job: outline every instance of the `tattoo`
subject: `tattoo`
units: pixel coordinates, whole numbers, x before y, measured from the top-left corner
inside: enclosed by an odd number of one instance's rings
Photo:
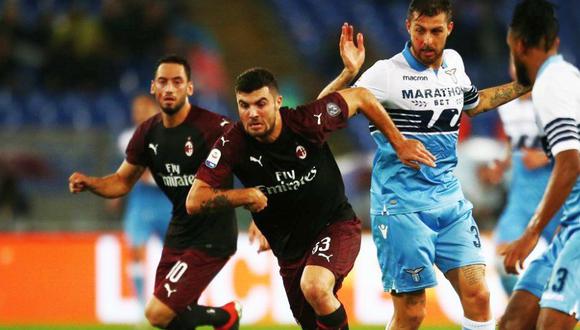
[[[485,267],[482,265],[470,265],[472,266],[467,266],[462,268],[462,271],[468,285],[475,285],[479,283],[484,279],[485,275]]]
[[[201,213],[205,214],[216,213],[225,210],[223,209],[233,208],[233,204],[226,196],[222,194],[217,194],[221,192],[219,189],[212,188],[212,191],[218,195],[214,196],[213,198],[206,201],[201,204]]]
[[[532,90],[530,86],[524,86],[516,82],[512,82],[501,86],[493,87],[489,89],[483,90],[483,94],[480,94],[482,104],[476,108],[472,111],[468,111],[471,116],[486,112],[496,108]]]

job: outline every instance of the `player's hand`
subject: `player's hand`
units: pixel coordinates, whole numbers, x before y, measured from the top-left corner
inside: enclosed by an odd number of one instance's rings
[[[74,194],[87,190],[88,186],[88,177],[85,175],[79,172],[74,172],[69,178],[69,191]]]
[[[259,253],[265,251],[270,250],[270,246],[268,242],[264,236],[259,229],[258,229],[253,220],[252,220],[248,229],[248,235],[250,243],[257,241],[258,245],[258,249],[257,252]]]
[[[351,25],[345,22],[342,27],[339,45],[340,54],[345,68],[353,77],[357,75],[364,62],[365,57],[364,38],[362,33],[357,33],[356,38],[356,45],[354,41],[354,27]]]
[[[401,162],[407,166],[411,167],[417,170],[421,169],[419,163],[421,163],[431,167],[436,167],[435,160],[436,160],[435,156],[430,153],[424,146],[421,142],[413,139],[405,139],[401,144],[396,147],[397,155]]]
[[[500,255],[504,256],[504,267],[507,273],[512,274],[519,274],[520,270],[522,270],[524,261],[527,258],[534,248],[539,240],[540,234],[534,232],[528,228],[525,230],[523,235],[517,240],[509,244],[503,249],[500,251]]]
[[[251,212],[259,212],[263,210],[263,209],[267,207],[267,198],[262,191],[261,191],[257,188],[249,188],[248,190],[247,188],[248,194],[248,198],[250,202],[243,206]]]
[[[522,148],[522,161],[524,165],[528,170],[533,170],[545,166],[549,163],[549,159],[542,150],[529,148]]]

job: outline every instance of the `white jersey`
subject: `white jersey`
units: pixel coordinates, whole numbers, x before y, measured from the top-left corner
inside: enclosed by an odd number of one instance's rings
[[[546,150],[548,154],[554,157],[561,152],[568,150],[576,150],[580,153],[580,71],[575,67],[563,59],[561,55],[555,55],[546,60],[540,68],[532,92],[532,96]],[[580,225],[580,177],[564,204],[563,225]]]
[[[461,56],[454,50],[446,49],[443,53],[443,65],[437,70],[427,68],[412,55],[408,42],[404,50],[390,59],[379,61],[364,73],[355,85],[369,89],[383,106],[398,128],[405,136],[419,140],[437,159],[435,168],[423,166],[417,171],[401,164],[388,140],[371,124],[371,133],[378,146],[374,159],[371,189],[371,214],[416,212],[456,202],[464,198],[458,180],[453,174],[457,161],[456,151],[461,112],[476,107],[479,102],[479,93],[466,74]]]
[[[509,139],[514,150],[518,150],[522,148],[541,148],[540,131],[538,127],[537,120],[533,107],[533,103],[531,99],[516,99],[499,107],[498,112],[501,118],[504,130]]]

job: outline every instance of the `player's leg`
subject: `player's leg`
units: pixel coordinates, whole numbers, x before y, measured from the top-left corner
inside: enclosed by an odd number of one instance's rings
[[[462,324],[464,329],[495,329],[495,321],[491,315],[490,294],[485,278],[485,260],[481,247],[478,228],[472,216],[472,204],[464,199],[452,205],[430,211],[430,216],[437,219],[438,235],[436,246],[436,264],[450,282],[459,296],[464,312]]]
[[[508,329],[519,330],[534,329],[540,308],[539,305],[539,298],[528,291],[522,290],[514,290],[504,314],[501,318],[499,324],[499,329]]]
[[[554,264],[550,279],[542,296],[540,303],[541,308],[537,326],[538,329],[573,329],[580,318],[580,276],[577,269],[580,268],[580,228],[573,229],[564,226],[555,240],[556,245],[561,247],[560,251]]]
[[[144,262],[145,256],[145,245],[151,232],[149,219],[146,218],[146,213],[139,209],[130,201],[127,206],[124,221],[124,231],[129,247],[129,253],[130,260],[127,268],[127,272],[132,281],[136,296],[140,305],[143,309],[146,303],[144,279],[145,277],[145,266]]]
[[[394,306],[394,314],[387,328],[388,329],[418,329],[426,315],[426,297],[425,290],[419,290],[419,291],[403,293],[392,293],[392,297]]]
[[[148,320],[153,326],[164,329],[193,329],[197,326],[204,325],[211,325],[220,330],[238,329],[241,310],[238,303],[232,302],[220,307],[211,307],[198,305],[197,300],[203,291],[214,277],[223,268],[229,257],[212,257],[200,250],[190,249],[179,251],[175,251],[165,248],[158,267],[156,278],[156,286],[153,297],[147,307],[145,313]]]
[[[466,329],[495,329],[495,322],[492,318],[490,306],[490,294],[485,279],[485,266],[475,264],[453,269],[445,273],[446,278],[451,282],[460,299],[463,309],[464,314],[463,327]]]
[[[340,288],[343,280],[352,268],[360,248],[361,234],[361,228],[360,219],[356,219],[338,222],[329,226],[322,231],[312,247],[302,259],[295,261],[289,261],[279,260],[280,271],[291,309],[294,316],[303,329],[348,329],[348,323],[346,313],[336,294]]]
[[[421,212],[391,215],[371,215],[373,240],[377,248],[377,254],[382,273],[382,281],[385,292],[391,292],[394,305],[394,314],[389,325],[388,329],[418,329],[426,315],[425,298],[425,288],[432,287],[437,284],[433,263],[435,256],[435,244],[436,234],[421,218]]]
[[[538,258],[532,261],[520,277],[514,288],[514,292],[508,303],[506,310],[499,323],[499,328],[507,330],[516,329],[514,330],[534,329],[537,321],[540,310],[539,302],[552,272],[554,263],[559,253],[559,247],[561,244],[560,233],[553,241],[544,253]]]
[[[541,330],[570,330],[574,329],[578,321],[575,316],[561,311],[548,308],[542,308],[540,312],[537,324],[536,329]]]

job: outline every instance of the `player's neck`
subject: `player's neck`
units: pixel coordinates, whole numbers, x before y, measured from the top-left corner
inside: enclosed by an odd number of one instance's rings
[[[188,115],[191,109],[191,106],[187,101],[177,112],[171,115],[169,115],[165,113],[162,114],[162,118],[164,127],[168,128],[172,128],[177,126],[181,124],[185,119]]]
[[[542,51],[538,51],[535,56],[531,58],[532,65],[529,73],[531,81],[535,82],[538,76],[540,69],[545,62],[551,57],[558,54],[558,50],[553,48],[546,52]]]

